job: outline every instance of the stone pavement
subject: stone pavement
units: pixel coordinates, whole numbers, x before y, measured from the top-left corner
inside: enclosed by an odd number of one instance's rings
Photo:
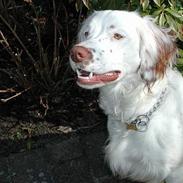
[[[104,161],[104,156],[103,149],[107,136],[105,132],[97,132],[84,135],[76,135],[73,137],[68,138],[64,140],[60,139],[49,141],[44,147],[24,152],[12,153],[7,157],[0,156],[0,183],[130,183],[130,181],[124,180],[120,180],[112,176],[110,171]]]

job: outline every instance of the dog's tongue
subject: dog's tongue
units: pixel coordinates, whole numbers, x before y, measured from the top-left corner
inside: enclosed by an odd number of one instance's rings
[[[81,84],[86,84],[88,85],[97,84],[109,82],[116,80],[119,76],[120,72],[115,71],[111,71],[113,72],[109,72],[104,74],[94,74],[91,76],[78,76],[77,81],[78,82]]]

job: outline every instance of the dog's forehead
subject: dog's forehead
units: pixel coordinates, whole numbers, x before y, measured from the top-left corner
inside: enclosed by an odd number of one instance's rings
[[[106,10],[104,11],[99,11],[95,12],[90,16],[88,18],[85,22],[86,26],[98,26],[114,28],[123,27],[134,27],[138,22],[140,18],[138,14],[133,12],[134,13],[130,12],[122,11],[116,11]]]

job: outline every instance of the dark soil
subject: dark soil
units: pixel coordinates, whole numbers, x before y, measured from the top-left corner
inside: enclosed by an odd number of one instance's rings
[[[99,108],[98,103],[98,94],[97,90],[85,90],[73,85],[73,87],[69,90],[52,99],[52,101],[48,104],[49,108],[46,112],[45,108],[34,100],[29,92],[25,93],[18,97],[9,101],[9,102],[0,104],[0,129],[1,153],[18,151],[22,149],[22,143],[25,150],[39,146],[38,143],[36,146],[35,142],[40,140],[45,142],[48,138],[52,138],[60,136],[65,137],[72,135],[76,133],[88,133],[92,131],[97,131],[105,128],[105,124],[106,118],[102,112]]]

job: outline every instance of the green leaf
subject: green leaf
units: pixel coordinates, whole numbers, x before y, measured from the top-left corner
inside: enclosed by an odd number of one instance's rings
[[[153,12],[153,16],[160,16],[161,12],[162,14],[162,9],[158,9]]]
[[[160,7],[161,5],[162,2],[163,4],[163,0],[153,0],[156,5]]]
[[[166,8],[165,11],[166,11],[172,15],[174,17],[178,19],[183,22],[183,15],[180,14],[175,10],[168,8]]]
[[[169,2],[170,6],[175,7],[176,5],[176,1],[174,0],[168,0],[168,4]]]
[[[177,26],[178,30],[177,28],[178,35],[178,37],[182,42],[183,40],[183,25],[178,23]]]
[[[164,12],[162,12],[159,17],[159,24],[160,26],[164,26],[166,22],[166,18]]]
[[[154,22],[158,24],[159,24],[159,16],[157,16],[154,18]]]
[[[178,24],[178,20],[177,22],[173,17],[170,16],[172,15],[166,15],[168,14],[165,15],[167,20],[167,25],[175,32],[177,37],[181,40],[183,40],[183,25],[179,23]]]
[[[141,0],[141,4],[144,11],[148,8],[149,4],[149,0]]]
[[[166,14],[165,14],[167,22],[167,23],[170,27],[170,28],[176,32],[177,32],[177,21],[176,23],[175,19],[173,19],[170,15]]]
[[[90,9],[90,0],[82,0],[83,4],[89,9]]]
[[[179,56],[183,59],[183,49],[179,49],[178,52],[179,52]]]
[[[178,58],[177,61],[178,67],[181,66],[183,66],[183,58]]]
[[[183,74],[183,50],[179,48],[178,51],[178,56],[177,63],[177,67]]]
[[[90,0],[76,0],[75,5],[77,11],[78,11],[82,9],[83,5],[86,7],[88,8],[86,9],[90,9],[91,7],[91,5]]]

